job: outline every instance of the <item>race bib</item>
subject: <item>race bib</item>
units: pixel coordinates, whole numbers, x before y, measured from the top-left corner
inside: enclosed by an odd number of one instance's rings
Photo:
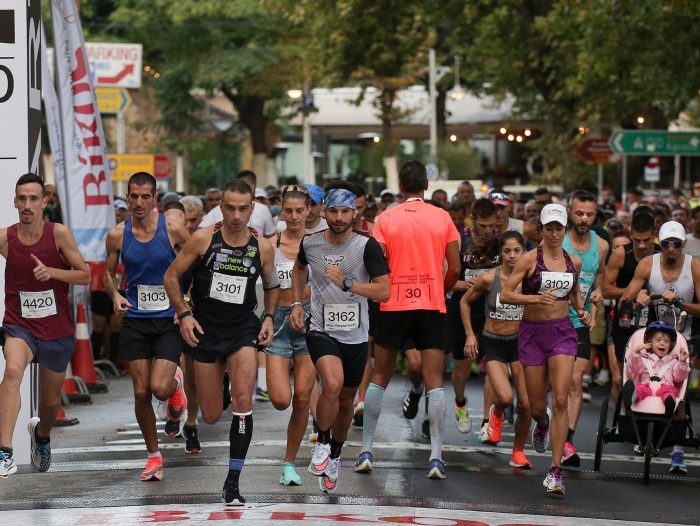
[[[21,312],[21,317],[29,319],[32,318],[42,318],[57,314],[56,302],[53,289],[36,292],[19,292]]]
[[[541,274],[541,285],[538,293],[544,293],[548,290],[554,289],[555,294],[557,298],[564,298],[568,295],[572,288],[574,283],[574,276],[572,273],[564,272],[557,272],[543,271]]]
[[[137,285],[137,309],[147,311],[158,311],[167,310],[170,306],[169,300],[165,291],[164,286],[160,285]]]
[[[360,319],[360,303],[345,303],[343,304],[325,304],[323,308],[324,330],[328,332],[331,331],[350,331],[359,327]]]
[[[585,305],[588,299],[589,293],[592,287],[595,278],[595,274],[588,272],[581,272],[579,279],[579,287],[582,304]]]
[[[491,269],[466,269],[464,273],[464,281],[477,278],[480,275],[486,273],[487,271]]]
[[[500,299],[500,293],[497,293],[496,298],[496,310],[491,317],[495,319],[509,321],[518,321],[522,319],[524,309],[524,305],[517,305],[502,303]]]
[[[280,284],[280,289],[290,289],[292,285],[291,279],[294,262],[284,262],[275,264]]]
[[[238,304],[243,304],[245,296],[247,282],[247,278],[240,276],[232,276],[215,272],[212,274],[212,280],[209,293],[210,297],[227,303]]]

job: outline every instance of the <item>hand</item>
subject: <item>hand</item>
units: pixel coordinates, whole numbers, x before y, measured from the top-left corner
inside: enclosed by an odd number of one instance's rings
[[[468,359],[475,359],[478,354],[478,348],[477,341],[475,335],[472,333],[466,336],[466,342],[464,347],[464,351],[465,355]]]
[[[305,313],[303,307],[297,304],[292,308],[290,315],[289,322],[291,327],[295,330],[302,332],[305,330]]]
[[[34,254],[30,254],[37,266],[33,269],[34,277],[39,281],[47,281],[52,279],[51,274],[51,270],[54,270],[50,267],[46,267]]]
[[[113,298],[114,310],[115,314],[122,316],[127,313],[128,309],[134,306],[125,298],[118,293],[115,293]]]
[[[591,333],[595,330],[596,324],[595,319],[592,318],[589,327],[589,332],[591,332]]]
[[[584,325],[589,326],[591,323],[591,315],[587,310],[583,309],[580,309],[576,311],[579,319]]]
[[[538,304],[549,306],[554,306],[556,299],[555,289],[550,289],[545,292],[539,296]]]
[[[343,282],[345,278],[339,266],[335,265],[327,265],[324,274],[327,278],[331,280],[334,284],[340,288],[344,287],[343,286]]]
[[[688,359],[689,355],[689,353],[687,349],[683,347],[681,347],[679,351],[679,355],[681,363],[686,363]]]
[[[673,303],[677,298],[677,294],[669,289],[665,289],[661,295],[661,300],[666,303]]]
[[[258,336],[258,344],[264,347],[269,346],[272,342],[274,335],[274,324],[272,319],[268,316],[266,316],[262,323],[261,329]]]
[[[642,289],[638,294],[635,300],[635,303],[640,307],[647,307],[650,301],[650,297],[647,293],[646,289]]]
[[[602,303],[603,305],[604,298],[602,293],[600,289],[596,288],[591,294],[590,299],[591,303],[599,307]]]
[[[200,340],[195,335],[195,330],[201,335],[205,333],[197,321],[193,316],[188,316],[181,319],[180,322],[180,332],[185,342],[191,347],[196,347]]]

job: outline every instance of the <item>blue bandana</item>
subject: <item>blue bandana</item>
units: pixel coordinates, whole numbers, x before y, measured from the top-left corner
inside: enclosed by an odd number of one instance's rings
[[[335,207],[347,207],[352,209],[356,209],[356,195],[349,190],[336,188],[338,189],[332,189],[327,192],[324,198],[324,209],[327,209]]]

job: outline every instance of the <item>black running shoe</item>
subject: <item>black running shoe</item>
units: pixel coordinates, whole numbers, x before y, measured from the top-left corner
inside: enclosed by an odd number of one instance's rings
[[[232,482],[226,482],[223,487],[222,496],[223,501],[226,506],[241,506],[245,505],[245,500],[240,494],[238,485]]]
[[[413,392],[414,391],[410,389],[403,402],[403,414],[406,419],[414,419],[417,415],[419,403],[422,393],[417,394]]]
[[[171,437],[176,437],[180,432],[180,420],[173,420],[167,419],[164,428],[164,432],[166,436]]]
[[[427,419],[423,421],[422,426],[422,437],[429,440],[430,438],[430,423],[428,419]]]
[[[191,426],[185,425],[183,429],[183,433],[186,439],[186,443],[185,448],[187,453],[196,454],[201,452],[201,445],[198,439],[198,428],[195,426]]]

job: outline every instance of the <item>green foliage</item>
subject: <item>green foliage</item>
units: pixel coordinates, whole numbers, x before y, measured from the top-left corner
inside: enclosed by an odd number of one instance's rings
[[[458,180],[475,179],[480,179],[483,173],[482,156],[481,152],[466,142],[453,143],[449,142],[440,144],[438,151],[438,164],[441,173],[446,173],[448,179]]]

